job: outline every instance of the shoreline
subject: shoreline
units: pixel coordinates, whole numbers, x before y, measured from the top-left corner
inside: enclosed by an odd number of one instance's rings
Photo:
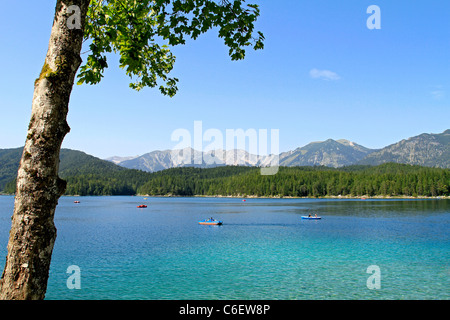
[[[348,195],[344,196],[330,196],[308,197],[279,196],[267,196],[245,195],[232,196],[228,195],[196,195],[188,196],[170,195],[172,194],[164,195],[157,195],[139,194],[134,195],[100,195],[96,196],[92,195],[86,195],[90,197],[112,196],[110,197],[119,196],[141,197],[156,198],[219,198],[242,199],[340,199],[369,200],[375,200],[380,199],[384,200],[391,199],[418,200],[449,200],[450,196],[381,196],[352,196]],[[79,195],[64,195],[61,197],[86,197]],[[0,193],[0,196],[15,196],[12,194]]]
[[[263,196],[247,195],[241,196],[207,195],[180,196],[176,195],[144,195],[138,194],[135,196],[144,197],[156,197],[171,198],[169,197],[177,198],[181,198],[185,197],[190,198],[212,198],[251,199],[357,199],[362,200],[385,199],[408,199],[412,200],[416,199],[433,200],[450,199],[450,196],[419,196],[415,197],[411,196],[347,196],[332,196],[310,197],[304,197],[282,196]]]

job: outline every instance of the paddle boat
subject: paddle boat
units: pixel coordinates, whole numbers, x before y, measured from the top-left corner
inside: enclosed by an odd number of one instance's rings
[[[140,205],[138,206],[136,207],[138,208],[147,208],[147,205]]]
[[[301,219],[310,220],[319,220],[322,218],[317,216],[318,215],[313,216],[309,215],[310,216],[301,216]]]
[[[208,219],[207,219],[199,221],[198,223],[202,225],[222,225],[223,223],[222,221],[216,220],[212,218]]]

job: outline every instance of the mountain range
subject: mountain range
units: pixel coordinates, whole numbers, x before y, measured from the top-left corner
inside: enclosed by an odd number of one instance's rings
[[[277,157],[280,166],[325,166],[337,168],[352,165],[377,165],[390,162],[433,167],[450,168],[450,128],[442,133],[436,134],[430,134],[426,133],[400,141],[381,149],[370,149],[353,142],[344,139],[338,140],[329,139],[325,141],[313,142],[291,151],[280,153]],[[260,156],[251,154],[244,150],[231,150],[227,151],[219,150],[204,152],[198,151],[191,148],[186,148],[182,150],[175,150],[155,151],[134,157],[113,157],[105,159],[125,168],[134,169],[150,172],[154,172],[176,167],[190,166],[199,167],[212,167],[224,165],[262,166],[268,166],[275,157],[274,155],[268,156]]]
[[[234,183],[248,187],[252,185],[259,190],[240,190],[248,194],[276,195],[281,194],[298,196],[352,194],[411,195],[415,194],[429,196],[448,195],[448,170],[425,168],[430,167],[450,168],[450,129],[438,134],[423,134],[399,142],[378,150],[370,149],[346,140],[328,140],[320,142],[314,142],[300,148],[274,156],[266,157],[259,157],[240,150],[224,152],[219,150],[202,153],[189,148],[172,151],[156,151],[137,157],[122,158],[117,157],[106,161],[77,150],[61,149],[59,175],[68,182],[66,194],[77,195],[120,195],[147,194],[161,195],[168,194],[184,195],[201,194],[229,194],[239,189]],[[0,193],[14,194],[16,176],[23,148],[0,149]],[[267,166],[273,158],[279,159],[280,171],[273,180],[261,180],[256,167]],[[352,179],[340,176],[351,172],[362,174],[357,183],[351,184]],[[292,174],[305,183],[304,176],[309,176],[308,185],[299,185],[293,181]],[[216,167],[205,170],[190,167]],[[191,161],[189,165],[185,165],[186,159]],[[317,173],[323,178],[320,182]],[[226,191],[222,190],[226,182]],[[267,183],[273,181],[273,186]],[[409,185],[415,181],[415,186]],[[407,176],[408,172],[414,176]]]
[[[280,166],[290,167],[299,166],[323,166],[336,168],[353,165],[370,165],[375,166],[390,162],[431,167],[450,168],[450,129],[438,134],[423,134],[403,140],[378,150],[370,149],[346,140],[329,140],[318,142],[313,142],[303,147],[277,155]],[[102,179],[106,176],[110,177],[112,186],[117,176],[127,182],[114,187],[118,190],[126,190],[128,181],[146,180],[137,170],[126,170],[126,168],[150,172],[156,172],[171,168],[187,166],[204,168],[231,165],[237,165],[251,167],[260,167],[269,165],[274,156],[264,157],[252,155],[243,150],[198,152],[188,148],[181,150],[154,151],[137,157],[115,157],[103,160],[80,151],[65,149],[61,149],[60,176],[64,178],[73,177],[82,175]],[[12,149],[0,149],[0,191],[6,188],[7,184],[11,184],[16,176],[23,148],[14,148]],[[186,161],[186,157],[190,158],[190,161]],[[88,184],[93,185],[92,181]]]
[[[432,167],[450,168],[450,129],[449,129],[440,134],[429,134],[425,133],[418,136],[412,137],[386,147],[370,154],[359,162],[359,164],[376,165],[390,162],[397,163],[401,163]]]

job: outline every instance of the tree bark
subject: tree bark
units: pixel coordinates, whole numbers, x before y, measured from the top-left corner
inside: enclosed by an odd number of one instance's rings
[[[12,219],[12,225],[7,248],[8,252],[4,271],[0,283],[0,299],[44,299],[46,291],[52,253],[56,237],[56,228],[54,222],[54,214],[59,198],[65,191],[66,183],[58,177],[60,148],[63,140],[70,129],[66,121],[70,96],[76,73],[81,63],[80,55],[83,39],[83,28],[90,0],[57,0],[54,19],[46,59],[40,75],[35,83],[30,124],[18,172],[14,211]],[[70,5],[78,5],[81,28],[68,28],[68,18],[74,16],[67,10]]]

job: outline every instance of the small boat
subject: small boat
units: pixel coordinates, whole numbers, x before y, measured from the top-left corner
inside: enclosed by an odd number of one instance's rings
[[[202,225],[221,225],[224,223],[221,221],[217,220],[210,218],[212,219],[207,219],[199,221],[198,223]]]
[[[74,201],[74,203],[78,204],[79,203],[81,202],[79,201]]]
[[[136,207],[138,208],[147,208],[147,205],[140,205],[138,206]]]
[[[321,218],[322,217],[314,216],[301,216],[301,219],[312,220],[320,220]]]

